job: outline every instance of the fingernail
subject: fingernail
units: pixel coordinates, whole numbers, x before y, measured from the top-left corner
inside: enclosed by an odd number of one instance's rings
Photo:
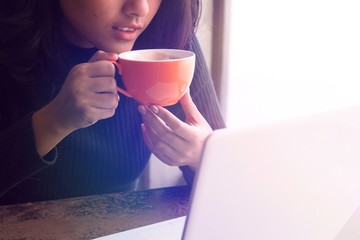
[[[138,105],[138,110],[141,115],[146,115],[146,110],[144,106],[140,105],[139,107]]]
[[[120,97],[117,93],[117,97],[118,101],[120,101]]]
[[[148,108],[152,109],[150,110],[156,114],[160,113],[159,112],[159,110],[156,106],[152,105]]]

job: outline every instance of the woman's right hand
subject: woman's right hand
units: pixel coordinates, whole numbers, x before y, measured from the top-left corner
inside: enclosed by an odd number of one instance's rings
[[[77,65],[70,71],[60,91],[51,104],[55,111],[58,123],[64,128],[74,130],[81,128],[87,127],[95,123],[99,120],[111,117],[113,116],[118,105],[119,98],[115,78],[115,68],[111,61],[116,61],[118,57],[116,54],[110,54],[102,51],[97,51],[87,63]]]
[[[92,57],[89,62],[80,64],[73,67],[67,77],[59,93],[48,105],[33,114],[33,125],[37,147],[40,155],[44,155],[49,151],[68,134],[77,129],[87,127],[95,123],[99,120],[108,118],[113,116],[118,105],[119,97],[116,84],[115,75],[115,67],[111,61],[116,61],[118,58],[117,54],[109,53],[98,51]]]

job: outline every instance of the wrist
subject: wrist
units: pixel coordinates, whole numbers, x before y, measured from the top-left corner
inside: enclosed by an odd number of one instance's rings
[[[34,133],[35,141],[39,155],[43,157],[49,152],[65,137],[73,131],[72,129],[68,129],[62,126],[58,120],[52,108],[48,105],[47,105],[34,113],[32,117],[32,124]]]

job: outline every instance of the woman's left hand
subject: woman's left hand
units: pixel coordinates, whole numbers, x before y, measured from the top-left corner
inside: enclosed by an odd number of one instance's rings
[[[154,155],[167,165],[174,166],[179,166],[188,165],[194,169],[197,169],[199,164],[203,148],[206,140],[213,131],[210,126],[198,110],[191,98],[191,97],[188,91],[180,101],[186,117],[186,122],[181,121],[165,108],[158,106],[151,106],[149,107],[140,105],[138,109],[142,116],[143,120],[142,129],[144,140]]]

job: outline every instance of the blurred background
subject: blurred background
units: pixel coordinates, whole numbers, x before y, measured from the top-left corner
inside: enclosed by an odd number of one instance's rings
[[[197,34],[203,49],[216,89],[224,116],[228,127],[234,128],[245,127],[290,118],[359,105],[360,104],[360,0],[306,0],[298,1],[276,0],[203,0],[203,12]],[[185,184],[178,169],[164,166],[156,159],[152,159],[150,163],[147,178],[150,182],[150,188]]]

